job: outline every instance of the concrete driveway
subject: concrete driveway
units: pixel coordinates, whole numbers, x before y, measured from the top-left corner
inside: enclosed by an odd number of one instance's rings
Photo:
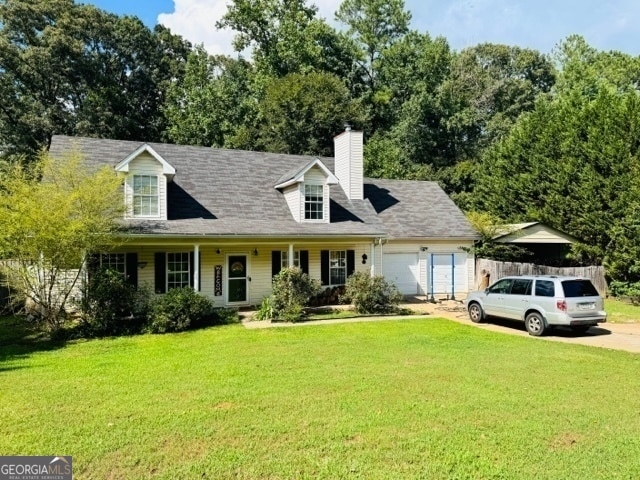
[[[554,341],[628,351],[634,353],[640,353],[640,323],[615,324],[611,323],[602,324],[597,327],[591,327],[585,334],[578,334],[567,328],[561,327],[553,329],[541,337],[530,337],[526,331],[523,322],[497,319],[493,319],[489,322],[477,324],[470,321],[467,313],[462,303],[457,301],[444,301],[436,304],[421,302],[405,304],[407,308],[436,317],[443,317],[464,324],[487,330],[516,335],[526,336],[534,340]]]

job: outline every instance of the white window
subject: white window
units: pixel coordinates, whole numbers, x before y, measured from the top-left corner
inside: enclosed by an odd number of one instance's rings
[[[157,216],[159,213],[158,177],[151,175],[133,175],[133,216],[140,217],[153,216]]]
[[[190,284],[190,269],[189,252],[185,253],[167,253],[167,290],[175,288],[188,287]]]
[[[124,276],[126,275],[126,269],[125,254],[121,253],[111,253],[107,254],[100,254],[100,267],[102,268],[114,270],[120,273]]]
[[[288,250],[287,252],[286,250],[281,252],[281,269],[287,268],[289,267],[288,258]],[[294,251],[293,260],[293,266],[299,267],[300,268],[301,267],[300,260],[300,252],[301,251],[298,250]]]
[[[347,271],[347,253],[344,249],[340,251],[330,251],[329,263],[330,285],[343,285],[346,283]]]
[[[323,220],[323,186],[321,185],[305,184],[305,220]]]

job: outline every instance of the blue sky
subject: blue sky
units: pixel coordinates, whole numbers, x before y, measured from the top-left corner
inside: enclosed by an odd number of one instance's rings
[[[590,45],[601,50],[618,50],[634,55],[640,55],[640,0],[536,0],[405,0],[406,9],[413,14],[412,27],[422,32],[427,31],[433,36],[443,35],[455,51],[484,42],[501,43],[536,49],[548,54],[558,42],[572,34],[583,35]],[[215,30],[215,23],[226,11],[227,0],[86,0],[82,3],[90,3],[113,13],[137,15],[150,27],[160,22],[194,43],[203,43],[211,53],[231,53],[232,32]],[[341,0],[315,0],[321,16],[333,22],[333,15]]]

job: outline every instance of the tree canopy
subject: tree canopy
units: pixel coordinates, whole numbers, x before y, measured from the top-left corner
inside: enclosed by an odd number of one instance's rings
[[[640,281],[637,167],[640,134],[637,125],[640,84],[640,59],[622,52],[601,52],[576,35],[568,36],[548,55],[519,46],[482,43],[455,52],[444,38],[410,28],[411,13],[402,0],[343,0],[334,14],[343,29],[337,29],[322,18],[310,0],[230,0],[218,26],[235,31],[235,54],[212,56],[161,26],[149,29],[136,17],[115,15],[71,0],[4,0],[0,5],[0,162],[19,154],[28,164],[48,145],[53,133],[146,141],[164,141],[227,148],[332,155],[332,138],[347,122],[365,132],[365,174],[369,176],[437,180],[462,208],[489,214],[498,221],[543,221],[582,240],[573,251],[578,262],[605,262],[612,278],[631,282]]]

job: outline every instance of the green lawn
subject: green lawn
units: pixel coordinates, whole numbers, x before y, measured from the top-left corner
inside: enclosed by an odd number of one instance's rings
[[[640,322],[640,306],[634,305],[629,301],[615,298],[607,298],[605,301],[605,309],[608,315],[607,321],[615,323],[635,323]]]
[[[252,330],[236,325],[172,335],[151,335],[60,344],[33,343],[16,334],[0,339],[0,454],[73,455],[76,479],[198,478],[221,479],[432,479],[553,479],[640,478],[640,355],[495,333],[439,319],[426,319]]]

